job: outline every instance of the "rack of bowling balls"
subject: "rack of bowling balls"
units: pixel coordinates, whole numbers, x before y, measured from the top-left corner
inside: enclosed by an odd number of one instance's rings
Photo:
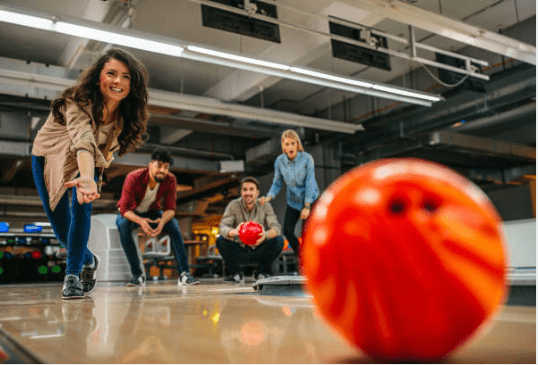
[[[51,281],[61,281],[65,273],[66,263],[65,259],[58,254],[62,248],[53,233],[30,233],[18,232],[13,229],[10,233],[0,233],[0,284],[28,282]]]

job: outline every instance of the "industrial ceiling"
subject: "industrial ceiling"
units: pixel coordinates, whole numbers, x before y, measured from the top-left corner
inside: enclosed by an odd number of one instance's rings
[[[535,175],[536,145],[535,73],[536,57],[535,41],[536,5],[535,0],[263,0],[107,0],[0,0],[0,213],[5,219],[18,216],[41,218],[43,214],[31,177],[29,153],[33,138],[47,116],[51,100],[64,88],[74,83],[80,72],[113,43],[103,42],[98,34],[116,34],[161,44],[156,51],[138,44],[125,46],[145,64],[150,74],[150,118],[146,144],[141,150],[118,159],[108,171],[104,198],[94,204],[95,212],[113,212],[126,173],[148,163],[151,150],[158,145],[168,147],[174,156],[173,170],[182,189],[178,193],[178,214],[198,218],[221,214],[228,200],[238,195],[237,182],[242,175],[265,176],[272,173],[272,163],[279,150],[279,134],[288,127],[298,130],[307,149],[320,148],[335,154],[331,166],[316,160],[317,167],[337,169],[342,173],[362,163],[382,157],[414,156],[439,161],[469,176],[483,187],[520,182]],[[51,29],[37,29],[35,24],[17,25],[13,17],[1,18],[2,10],[50,20],[55,24]],[[60,31],[60,23],[89,27],[86,33],[76,36]],[[163,43],[172,50],[166,55]]]

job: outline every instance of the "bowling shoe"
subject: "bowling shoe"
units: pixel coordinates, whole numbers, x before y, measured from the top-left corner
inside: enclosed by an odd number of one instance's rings
[[[62,291],[62,299],[79,299],[84,298],[84,293],[82,285],[78,277],[70,274],[65,276],[64,283]]]
[[[129,282],[125,284],[127,285],[125,286],[135,286],[144,287],[146,284],[146,278],[144,275],[140,275],[138,276],[133,276]]]
[[[235,273],[223,279],[224,282],[240,283],[244,283],[245,281],[244,274],[241,272],[237,273]]]
[[[178,281],[178,285],[193,285],[200,284],[200,281],[196,279],[189,273],[185,271],[180,274],[180,277]]]
[[[90,293],[94,290],[96,283],[96,271],[98,267],[99,260],[97,255],[94,254],[94,265],[84,265],[81,275],[81,282],[83,289],[84,293]]]
[[[55,253],[55,257],[60,260],[66,260],[67,258],[67,249],[66,251],[63,247],[61,250]]]
[[[255,280],[259,280],[267,278],[271,276],[271,275],[265,272],[260,272],[254,271],[253,274],[253,279]]]

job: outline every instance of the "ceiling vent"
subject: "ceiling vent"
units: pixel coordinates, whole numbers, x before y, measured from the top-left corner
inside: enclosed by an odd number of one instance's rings
[[[379,68],[384,70],[391,71],[390,55],[370,48],[364,47],[334,39],[331,39],[332,53],[334,57],[369,66]],[[377,48],[382,47],[388,50],[387,38],[371,33],[369,29],[361,27],[357,29],[333,22],[329,22],[330,33],[336,35],[364,43]]]
[[[486,81],[484,80],[473,77],[468,77],[459,73],[458,73],[441,68],[438,69],[439,75],[439,79],[446,84],[453,85],[454,87],[458,86],[463,89],[480,93],[486,93]],[[451,66],[459,68],[466,69],[466,62],[465,60],[438,53],[435,53],[436,61]],[[480,74],[482,74],[482,66],[474,62],[470,62],[470,67],[472,68]]]
[[[202,13],[202,22],[204,26],[265,40],[277,43],[281,43],[279,25],[269,22],[252,18],[246,15],[243,15],[213,7],[209,5],[201,5]],[[243,10],[247,13],[251,12],[273,18],[278,19],[276,6],[259,1],[248,0],[246,9],[244,0],[210,0],[212,1]]]

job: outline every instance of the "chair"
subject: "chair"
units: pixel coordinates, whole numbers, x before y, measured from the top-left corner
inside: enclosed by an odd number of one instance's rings
[[[142,258],[145,262],[146,274],[149,275],[151,265],[159,268],[160,276],[159,274],[159,279],[164,279],[164,268],[175,268],[175,266],[168,265],[167,262],[170,261],[175,260],[175,258],[172,254],[171,247],[171,241],[169,235],[164,236],[159,238],[152,238],[146,241],[144,248],[144,253],[142,254]]]
[[[143,258],[160,258],[172,255],[171,254],[171,247],[170,236],[166,235],[158,239],[156,238],[152,238],[146,241],[144,248]]]
[[[221,255],[217,252],[217,248],[216,244],[211,244],[207,249],[207,254],[204,256],[200,256],[196,257],[196,264],[190,266],[193,268],[208,270],[208,275],[212,277],[219,271],[221,271],[223,276],[225,276],[225,265]]]

